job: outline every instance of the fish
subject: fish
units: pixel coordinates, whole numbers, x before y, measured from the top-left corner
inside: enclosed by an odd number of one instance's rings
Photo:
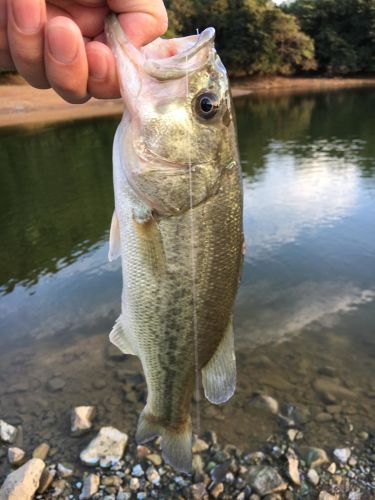
[[[242,178],[237,141],[235,117],[226,70],[215,49],[215,29],[208,28],[196,35],[171,39],[158,39],[139,49],[129,41],[114,14],[106,19],[106,36],[115,57],[121,92],[125,105],[124,113],[115,135],[113,150],[113,176],[115,207],[110,230],[109,261],[121,257],[123,284],[120,315],[110,334],[110,341],[124,353],[139,356],[147,384],[147,402],[139,417],[136,439],[140,445],[160,435],[163,459],[178,471],[189,472],[192,466],[192,424],[190,408],[197,380],[201,380],[206,398],[213,404],[223,404],[234,394],[236,382],[236,368],[233,326],[233,307],[240,279],[243,258],[242,193]]]

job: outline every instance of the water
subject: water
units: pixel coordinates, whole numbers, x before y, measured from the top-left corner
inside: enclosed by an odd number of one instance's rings
[[[374,357],[375,345],[375,93],[370,89],[316,94],[245,98],[236,101],[240,145],[244,174],[246,254],[243,276],[235,311],[238,366],[238,387],[235,397],[227,404],[218,408],[201,401],[202,430],[215,428],[221,440],[254,450],[277,428],[276,420],[249,405],[252,392],[262,390],[278,399],[284,413],[298,413],[305,443],[327,447],[341,445],[358,431],[371,429],[375,407]],[[28,130],[9,129],[0,131],[0,418],[24,425],[24,445],[28,450],[47,438],[58,458],[74,461],[87,438],[70,438],[68,410],[79,403],[98,405],[97,425],[111,424],[134,434],[137,417],[145,402],[145,386],[137,358],[124,359],[108,346],[108,333],[120,309],[121,277],[118,262],[107,263],[108,233],[113,207],[111,168],[111,148],[118,117]],[[66,382],[62,392],[51,392],[46,382],[56,375]]]

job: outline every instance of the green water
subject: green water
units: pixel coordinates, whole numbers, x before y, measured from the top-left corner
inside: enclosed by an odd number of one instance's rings
[[[232,401],[220,408],[202,404],[202,428],[215,428],[222,439],[253,450],[276,428],[274,420],[259,415],[247,404],[252,391],[263,390],[285,404],[295,405],[309,416],[304,424],[305,442],[325,446],[340,444],[353,432],[370,429],[375,408],[374,358],[375,344],[375,92],[371,89],[312,94],[236,99],[239,139],[244,177],[246,254],[243,276],[235,311],[238,359],[238,390]],[[0,365],[0,416],[24,424],[26,447],[48,438],[68,460],[75,460],[81,442],[66,437],[66,413],[73,404],[95,403],[99,408],[99,422],[111,423],[132,432],[145,398],[144,385],[134,384],[134,397],[123,396],[120,369],[136,378],[140,368],[136,360],[117,361],[107,353],[107,333],[119,312],[121,283],[119,263],[107,263],[107,237],[113,206],[111,163],[111,147],[118,118],[77,122],[32,130],[7,129],[0,132]],[[336,398],[341,410],[332,420],[320,424],[316,416],[329,410],[316,385],[327,365],[332,367],[334,383],[350,389],[353,398]],[[45,382],[56,374],[67,382],[62,392],[51,396]],[[99,378],[106,383],[101,389],[92,382]]]

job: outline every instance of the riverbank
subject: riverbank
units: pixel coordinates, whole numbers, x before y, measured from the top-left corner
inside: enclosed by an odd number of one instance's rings
[[[49,123],[103,116],[120,115],[123,110],[123,104],[121,99],[105,100],[92,99],[87,103],[80,105],[74,105],[64,102],[52,89],[46,90],[35,89],[26,84],[18,77],[13,77],[7,81],[0,82],[0,127],[21,126],[37,126],[44,125]],[[232,91],[234,98],[251,94],[269,94],[297,92],[315,92],[367,86],[375,86],[375,77],[361,78],[299,78],[271,77],[267,78],[244,78],[232,80]]]

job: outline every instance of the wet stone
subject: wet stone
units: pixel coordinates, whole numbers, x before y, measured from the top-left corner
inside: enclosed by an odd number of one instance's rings
[[[290,448],[289,448],[286,455],[288,463],[288,475],[294,484],[298,486],[301,484],[300,480],[300,476],[298,468],[299,462],[297,457],[294,451]]]
[[[41,494],[48,490],[52,484],[56,474],[55,470],[48,467],[46,467],[43,472],[40,479],[39,486],[37,491]]]
[[[59,463],[57,466],[57,470],[59,474],[60,477],[63,478],[71,477],[73,474],[74,470],[72,466]]]
[[[336,473],[336,469],[337,469],[336,465],[333,461],[326,470],[331,474],[335,474]]]
[[[95,415],[95,406],[80,406],[74,408],[71,413],[71,431],[73,435],[80,435],[90,430],[92,426],[92,420]]]
[[[320,478],[318,474],[315,469],[309,469],[307,473],[307,478],[311,485],[316,486],[319,484]]]
[[[328,457],[326,453],[323,449],[312,447],[300,447],[298,451],[301,458],[309,467],[314,468],[325,463],[328,463]]]
[[[342,383],[339,379],[327,377],[320,377],[315,380],[313,384],[315,391],[321,395],[327,394],[327,393],[332,395],[336,398],[342,400],[353,400],[357,398],[356,393],[344,387]]]
[[[215,499],[219,498],[219,497],[224,491],[224,484],[222,483],[217,483],[219,484],[215,484],[213,488],[212,488],[210,492],[212,497]]]
[[[192,452],[195,453],[200,453],[205,451],[209,449],[209,445],[203,440],[198,438],[196,438],[193,443],[192,448]]]
[[[66,383],[62,378],[58,377],[54,377],[47,381],[47,388],[52,392],[56,392],[60,391],[65,387]]]
[[[275,493],[286,490],[288,485],[282,478],[276,469],[270,466],[254,466],[250,468],[248,474],[248,480],[250,485],[256,492],[262,496],[264,496],[271,493]]]
[[[339,500],[339,497],[336,495],[332,495],[324,490],[319,493],[318,500]]]
[[[263,394],[259,394],[254,396],[250,399],[249,404],[253,407],[275,415],[279,412],[279,405],[276,399],[275,399],[270,396]]]
[[[45,466],[44,462],[36,458],[30,460],[17,470],[10,473],[5,480],[0,490],[0,500],[31,500],[33,497],[39,485],[40,479]]]
[[[147,455],[146,459],[154,465],[156,466],[160,466],[162,463],[162,457],[158,454],[157,454],[152,453]]]

